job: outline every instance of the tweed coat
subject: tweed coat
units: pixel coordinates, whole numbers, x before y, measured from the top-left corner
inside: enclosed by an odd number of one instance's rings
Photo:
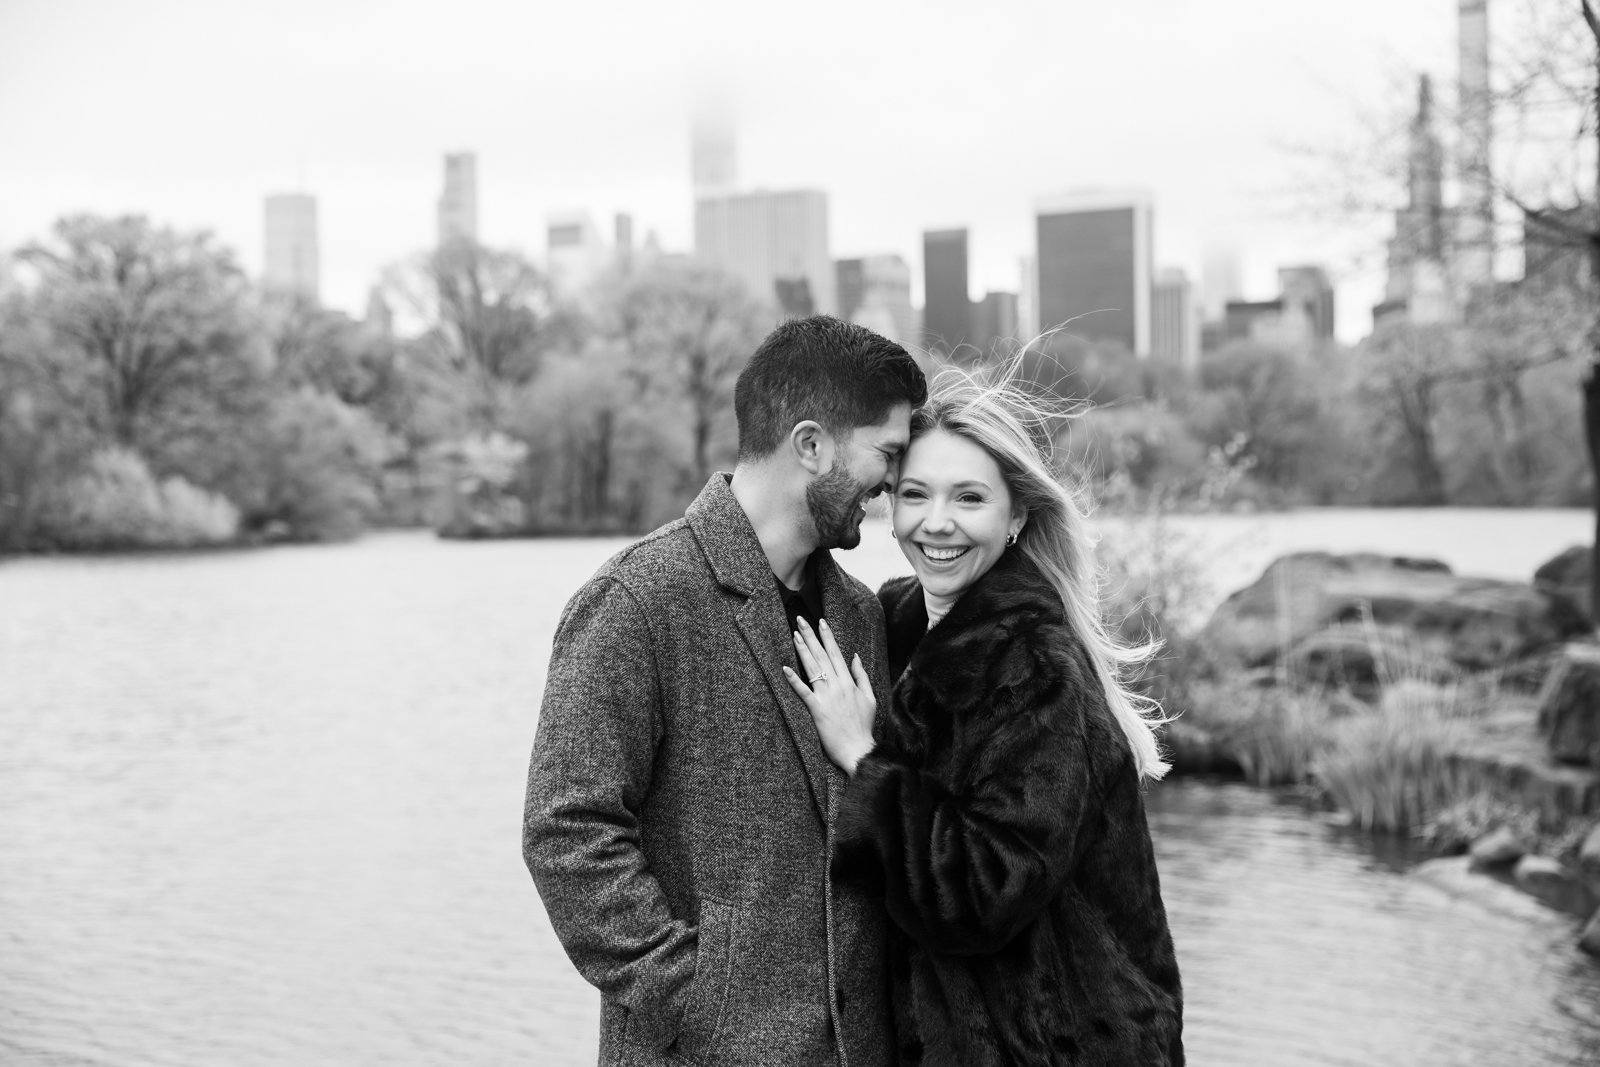
[[[884,1066],[891,1056],[882,911],[863,891],[829,880],[832,817],[845,780],[821,749],[812,719],[779,670],[794,659],[791,635],[769,562],[724,473],[717,474],[681,518],[615,556],[570,599],[557,629],[531,761],[524,819],[523,854],[554,929],[574,965],[601,993],[600,1065],[722,1064]],[[846,655],[858,652],[880,692],[888,689],[881,609],[874,595],[821,552],[813,559],[828,621]]]
[[[836,834],[836,876],[881,893],[890,919],[890,969],[899,1063],[908,1067],[1182,1065],[1181,990],[1132,751],[1110,711],[1086,650],[1065,618],[1059,598],[1038,570],[1009,551],[930,629],[921,588],[914,579],[895,579],[880,592],[888,620],[890,667],[899,676],[872,755],[862,761],[843,798]]]

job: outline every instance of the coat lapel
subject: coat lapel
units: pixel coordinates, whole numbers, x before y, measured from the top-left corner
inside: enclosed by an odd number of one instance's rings
[[[785,613],[779,599],[769,563],[748,520],[731,491],[726,474],[716,473],[686,513],[687,521],[716,578],[723,587],[747,598],[733,618],[779,708],[805,773],[813,803],[822,822],[828,822],[828,779],[830,767],[809,712],[783,677],[780,666],[793,663],[794,655]],[[833,609],[825,587],[825,602]]]

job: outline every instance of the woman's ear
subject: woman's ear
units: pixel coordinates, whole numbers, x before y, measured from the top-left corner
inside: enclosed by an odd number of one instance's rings
[[[1014,508],[1011,523],[1009,527],[1009,534],[1013,540],[1020,536],[1021,531],[1027,525],[1028,515],[1025,509],[1019,508]]]
[[[812,420],[804,420],[794,425],[789,436],[789,446],[797,463],[810,474],[817,475],[825,472],[831,464],[832,440],[820,424]]]

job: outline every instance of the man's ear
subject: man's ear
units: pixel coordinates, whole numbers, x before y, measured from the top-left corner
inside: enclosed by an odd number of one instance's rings
[[[792,429],[789,436],[789,446],[797,463],[810,474],[819,475],[828,470],[832,462],[833,440],[820,424],[812,420],[798,422]]]

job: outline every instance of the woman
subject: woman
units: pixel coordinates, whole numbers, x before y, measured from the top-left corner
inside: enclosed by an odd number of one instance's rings
[[[951,369],[935,378],[927,407],[915,414],[893,501],[893,533],[916,573],[883,586],[894,697],[873,732],[875,699],[859,662],[845,663],[824,622],[818,635],[803,625],[795,640],[808,682],[789,672],[789,680],[811,711],[828,755],[850,775],[837,820],[833,876],[865,882],[883,897],[891,921],[890,975],[901,1064],[928,1067],[998,1065],[1182,1065],[1180,984],[1141,797],[1141,780],[1166,773],[1154,737],[1157,709],[1122,685],[1121,670],[1150,653],[1117,645],[1101,624],[1083,514],[1055,478],[1034,432],[1044,424],[1037,407],[1011,385],[991,386]]]

